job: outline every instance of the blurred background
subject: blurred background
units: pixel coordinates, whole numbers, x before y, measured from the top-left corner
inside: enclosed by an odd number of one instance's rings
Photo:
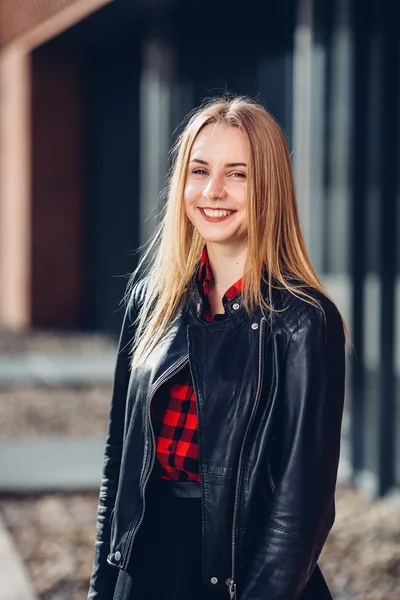
[[[138,263],[137,249],[148,240],[156,224],[168,168],[167,154],[184,116],[205,98],[228,91],[248,95],[263,103],[281,123],[291,152],[303,231],[316,270],[348,323],[356,351],[348,357],[346,405],[337,497],[337,519],[320,563],[337,600],[394,600],[400,597],[400,249],[398,239],[400,178],[400,29],[399,8],[393,0],[287,0],[272,2],[223,3],[185,0],[0,0],[0,556],[0,600],[53,600],[85,598],[93,555],[96,502],[102,463],[117,336],[122,317],[121,303],[128,277]]]

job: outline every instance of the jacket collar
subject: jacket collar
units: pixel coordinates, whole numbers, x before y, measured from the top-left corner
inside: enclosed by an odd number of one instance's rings
[[[200,318],[203,312],[204,302],[203,296],[200,292],[195,280],[192,284],[189,298],[189,302],[196,315]],[[242,295],[240,291],[236,296],[229,300],[225,300],[224,305],[225,311],[228,315],[232,315],[238,313],[242,308]]]
[[[198,318],[202,315],[204,307],[204,303],[207,302],[207,297],[209,292],[209,288],[213,278],[211,267],[209,261],[206,244],[203,249],[198,268],[197,267],[196,285],[192,285],[192,295],[191,300],[195,307],[195,311]],[[222,299],[225,311],[229,315],[235,314],[242,307],[241,294],[243,282],[243,278],[241,278],[231,286],[225,293]]]

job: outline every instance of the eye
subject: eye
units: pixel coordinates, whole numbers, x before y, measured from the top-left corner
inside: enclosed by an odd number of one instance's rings
[[[207,172],[205,170],[201,169],[196,169],[192,171],[193,174],[197,174],[201,175],[203,174],[207,174]]]
[[[246,174],[241,172],[235,172],[231,174],[233,175],[231,176],[235,176],[235,179],[237,175],[240,178],[246,178]]]

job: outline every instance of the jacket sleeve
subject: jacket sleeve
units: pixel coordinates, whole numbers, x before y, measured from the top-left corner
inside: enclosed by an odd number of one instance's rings
[[[118,570],[107,563],[107,558],[110,546],[111,522],[111,517],[114,506],[118,485],[123,441],[126,399],[130,375],[130,349],[134,334],[134,323],[136,316],[136,309],[134,305],[127,308],[124,317],[119,342],[115,370],[104,457],[102,477],[98,501],[97,515],[96,534],[92,572],[87,600],[112,600],[118,574]]]
[[[252,575],[238,594],[240,600],[298,600],[313,570],[335,519],[335,503],[334,499],[340,448],[341,427],[344,399],[345,351],[343,325],[339,314],[334,304],[329,304],[324,316],[320,310],[312,309],[290,335],[282,371],[283,379],[282,397],[283,423],[281,431],[282,441],[279,467],[276,474],[275,489],[270,509],[262,529],[251,570]]]

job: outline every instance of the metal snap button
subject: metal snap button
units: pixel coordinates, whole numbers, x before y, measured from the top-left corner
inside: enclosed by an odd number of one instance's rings
[[[251,326],[251,327],[253,330],[257,330],[259,326],[258,325],[257,323],[253,323]]]
[[[218,582],[218,578],[216,577],[212,577],[210,581],[211,581],[212,584],[217,584]]]
[[[114,557],[116,561],[120,561],[121,557],[121,553],[120,551],[116,551]]]
[[[239,303],[234,303],[232,306],[232,307],[234,310],[238,310],[240,307]]]

